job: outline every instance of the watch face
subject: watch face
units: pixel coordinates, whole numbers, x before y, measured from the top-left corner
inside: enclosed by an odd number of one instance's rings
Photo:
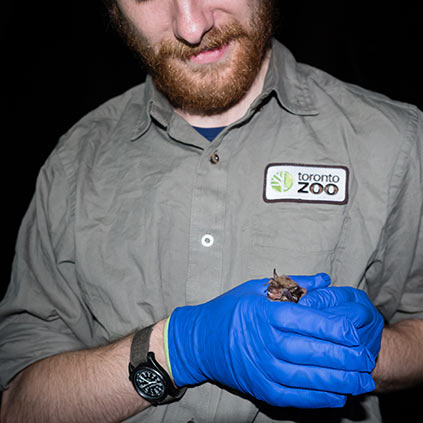
[[[155,400],[159,399],[165,395],[165,387],[163,379],[159,372],[155,370],[150,368],[145,367],[140,369],[135,372],[133,381],[138,390],[140,395],[147,399]]]

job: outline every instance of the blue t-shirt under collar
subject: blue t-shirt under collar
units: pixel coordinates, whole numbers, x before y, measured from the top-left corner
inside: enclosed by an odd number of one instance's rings
[[[225,127],[226,126],[218,127],[210,127],[212,128],[198,127],[194,126],[192,127],[196,130],[203,136],[210,141],[213,141],[218,135]]]

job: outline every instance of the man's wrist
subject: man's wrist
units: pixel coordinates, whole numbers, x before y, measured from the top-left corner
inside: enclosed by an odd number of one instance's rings
[[[156,359],[161,366],[165,369],[173,381],[172,375],[170,367],[170,363],[168,363],[168,352],[166,355],[167,343],[167,323],[169,319],[164,319],[155,324],[152,331],[150,339],[149,350],[150,351],[154,352]]]
[[[406,389],[422,383],[423,379],[423,367],[421,357],[421,351],[423,347],[423,320],[406,319],[390,326],[386,326],[383,331],[382,338],[381,347],[372,376],[375,382],[377,392],[386,392],[395,391],[401,389]]]

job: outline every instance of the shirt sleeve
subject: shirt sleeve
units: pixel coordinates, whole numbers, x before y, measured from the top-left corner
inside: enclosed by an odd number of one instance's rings
[[[90,315],[83,303],[75,274],[72,209],[68,179],[58,155],[53,153],[41,170],[37,181],[36,192],[21,225],[17,242],[11,280],[6,294],[0,305],[0,389],[4,390],[12,378],[22,369],[43,358],[62,352],[86,348],[90,342]]]
[[[370,296],[389,323],[393,323],[405,319],[423,319],[423,225],[422,221],[423,199],[423,168],[423,134],[422,113],[416,109],[416,113],[411,114],[407,131],[391,180],[387,218],[379,244],[378,252],[373,265],[368,271],[366,277]]]

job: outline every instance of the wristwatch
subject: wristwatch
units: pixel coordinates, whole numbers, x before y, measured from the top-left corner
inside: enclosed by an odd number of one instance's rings
[[[152,404],[156,405],[168,403],[178,399],[185,393],[186,388],[176,388],[166,370],[156,361],[154,353],[148,351],[149,347],[151,333],[154,325],[152,325],[137,332],[134,337],[131,346],[129,369],[129,378],[138,394]]]

